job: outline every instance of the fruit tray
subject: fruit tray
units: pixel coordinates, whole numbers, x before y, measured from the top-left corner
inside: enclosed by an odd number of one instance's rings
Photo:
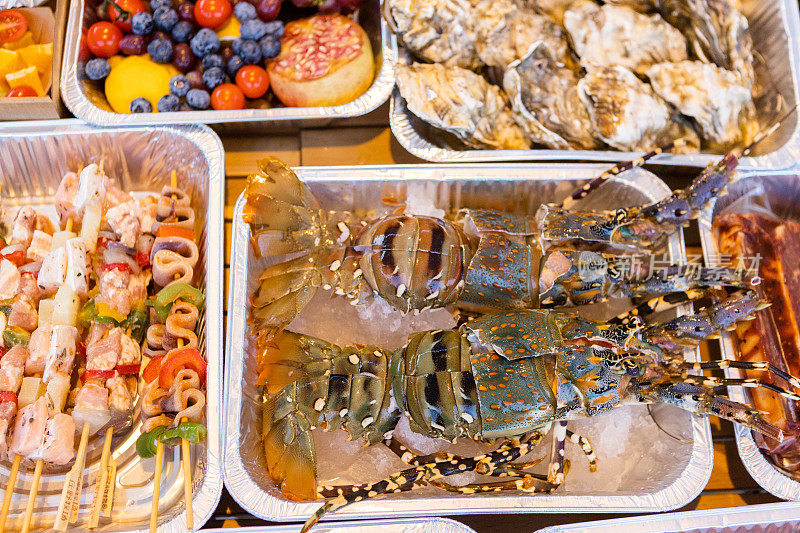
[[[797,174],[793,172],[784,174],[752,175],[746,174],[738,181],[730,186],[727,194],[705,210],[698,222],[703,250],[708,266],[716,266],[720,256],[717,240],[712,230],[712,219],[726,206],[730,205],[753,187],[757,183],[763,183],[767,199],[773,207],[780,206],[788,217],[796,220],[800,212],[793,201],[800,192],[800,185]],[[734,424],[736,443],[741,460],[748,472],[759,485],[777,497],[788,500],[800,501],[800,482],[787,476],[762,454],[754,439],[750,430],[738,424]],[[724,359],[736,360],[737,351],[731,334],[726,333],[721,336],[721,351]],[[748,402],[748,393],[740,388],[728,388],[731,399],[740,402]],[[738,369],[725,369],[726,377],[733,378],[745,377]]]
[[[284,127],[309,126],[323,126],[338,118],[358,116],[373,110],[387,100],[394,84],[391,55],[389,44],[390,32],[380,16],[380,0],[366,0],[357,12],[356,20],[368,35],[374,55],[375,76],[369,89],[361,96],[346,104],[322,107],[274,107],[263,109],[215,110],[193,110],[157,113],[122,114],[112,110],[102,90],[95,88],[89,80],[80,78],[84,63],[79,64],[81,34],[87,30],[85,11],[95,4],[96,0],[76,0],[71,2],[65,41],[65,50],[61,80],[62,93],[65,104],[78,117],[90,123],[104,126],[117,125],[141,125],[256,122],[262,124],[276,124]]]
[[[170,172],[176,170],[186,185],[198,218],[200,258],[195,271],[207,299],[198,323],[198,348],[208,362],[206,412],[207,440],[192,447],[193,508],[194,523],[197,528],[208,520],[216,508],[222,491],[221,453],[222,369],[222,331],[216,326],[222,322],[223,184],[223,148],[217,136],[205,126],[150,128],[94,128],[75,119],[23,124],[3,125],[0,141],[3,197],[8,207],[27,205],[52,209],[53,197],[63,174],[85,163],[102,161],[107,172],[119,177],[123,188],[129,191],[160,189]],[[156,459],[140,459],[134,448],[141,424],[138,420],[129,430],[114,436],[111,450],[117,465],[117,480],[111,519],[103,518],[97,531],[148,531]],[[186,532],[183,479],[179,446],[164,454],[158,523],[160,533]],[[69,465],[65,468],[47,467],[41,477],[33,515],[33,530],[53,527]],[[71,528],[83,531],[91,512],[104,438],[92,438],[89,442],[78,520]],[[8,531],[19,531],[34,474],[32,465],[23,465],[18,473],[6,527]],[[11,462],[5,459],[0,464],[0,487],[6,488]]]
[[[758,106],[760,116],[769,107],[766,102],[776,103],[780,99],[783,111],[780,115],[787,112],[800,101],[800,50],[795,42],[800,34],[800,16],[796,0],[762,1],[748,0],[740,3],[740,9],[750,23],[755,53],[759,58],[755,63],[756,77],[765,85],[764,106]],[[618,151],[534,149],[528,150],[485,150],[468,148],[448,134],[425,123],[410,112],[396,88],[390,100],[390,122],[393,133],[402,146],[412,154],[422,159],[434,162],[560,161],[624,161],[634,159],[642,154]],[[764,169],[784,169],[795,165],[800,156],[800,121],[796,113],[790,117],[754,151],[754,156],[742,158],[741,167]],[[688,166],[704,166],[718,157],[711,154],[676,154],[664,153],[653,159],[653,163]],[[408,52],[398,46],[396,38],[392,35],[392,50],[402,62],[408,57]],[[759,123],[763,128],[773,121],[771,117],[759,116]]]
[[[322,519],[405,517],[495,513],[655,512],[677,508],[696,498],[711,475],[713,456],[709,421],[665,405],[652,411],[671,432],[682,436],[680,441],[659,430],[643,406],[618,409],[602,417],[587,420],[572,428],[592,441],[599,460],[598,472],[590,473],[578,449],[567,447],[572,466],[564,486],[552,494],[508,492],[460,496],[431,487],[354,503]],[[387,197],[411,205],[411,201],[449,211],[463,207],[499,209],[519,214],[534,212],[540,203],[559,200],[605,168],[598,165],[445,165],[333,167],[302,167],[295,170],[326,210],[377,210],[376,217],[390,210],[380,200]],[[247,332],[247,300],[258,284],[258,274],[267,261],[255,259],[251,246],[249,227],[241,219],[245,199],[242,195],[236,203],[231,241],[231,267],[226,347],[225,484],[233,498],[248,512],[263,519],[279,521],[305,520],[319,508],[321,502],[287,500],[269,479],[261,439],[261,401],[255,348]],[[326,294],[318,295],[289,327],[336,342],[372,343],[388,347],[391,342],[402,346],[408,331],[431,329],[430,315],[406,315],[349,305],[345,299]],[[315,434],[320,484],[328,477],[332,484],[376,481],[376,471],[397,468],[386,455],[365,455],[377,447],[362,447],[358,441],[346,442],[341,431]],[[638,168],[604,185],[602,194],[584,199],[586,209],[635,205],[664,198],[670,191],[655,175]],[[668,247],[672,261],[686,260],[682,234],[674,234]],[[548,450],[536,456],[549,453],[551,441],[548,436],[542,444]],[[689,359],[700,357],[696,351],[686,353]],[[652,437],[642,441],[642,433]]]

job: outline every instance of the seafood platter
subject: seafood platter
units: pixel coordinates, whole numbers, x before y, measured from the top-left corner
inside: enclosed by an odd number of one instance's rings
[[[383,14],[394,34],[396,89],[391,102],[390,122],[395,136],[413,155],[432,161],[619,160],[672,142],[679,145],[671,155],[662,156],[658,162],[703,166],[732,147],[748,145],[754,136],[798,103],[798,48],[792,44],[800,23],[797,2],[630,0],[386,0]],[[798,120],[793,117],[741,164],[748,167],[787,168],[797,162]]]
[[[269,520],[307,520],[304,531],[329,513],[346,518],[512,512],[664,511],[691,502],[708,481],[712,459],[706,413],[730,420],[779,443],[794,440],[751,402],[730,400],[725,388],[767,390],[791,401],[799,400],[796,375],[770,362],[699,361],[697,343],[748,323],[768,305],[749,269],[686,264],[681,229],[741,175],[732,152],[699,172],[688,188],[671,193],[656,176],[632,163],[603,172],[603,166],[549,166],[492,165],[492,179],[479,178],[484,167],[468,165],[290,169],[278,159],[261,160],[234,209],[227,347],[225,477],[229,493],[250,513]],[[735,365],[758,375],[741,381],[709,374]]]
[[[3,343],[0,362],[0,475],[4,478],[0,529],[7,531],[98,529],[108,531],[183,531],[204,523],[216,506],[222,490],[218,412],[221,408],[221,334],[205,323],[221,321],[220,267],[222,194],[221,145],[207,127],[98,130],[74,121],[63,121],[46,128],[12,125],[0,132],[0,157],[3,161],[1,280]]]
[[[230,2],[226,0],[188,0],[184,2],[123,0],[110,4],[105,0],[83,0],[71,3],[62,80],[64,101],[75,115],[91,123],[103,125],[248,122],[326,124],[333,119],[360,115],[375,109],[388,98],[393,82],[388,44],[389,35],[380,17],[379,0],[262,0],[251,2]]]

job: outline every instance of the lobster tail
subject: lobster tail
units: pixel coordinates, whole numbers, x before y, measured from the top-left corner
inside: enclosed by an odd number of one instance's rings
[[[300,387],[295,383],[272,395],[265,395],[264,399],[262,425],[262,438],[268,471],[270,476],[286,497],[295,500],[316,500],[316,456],[310,421],[299,409],[295,399]]]
[[[257,257],[272,257],[285,256],[286,260],[267,268],[260,277],[259,287],[250,299],[251,309],[249,324],[253,326],[260,344],[288,325],[309,302],[322,282],[319,268],[326,251],[332,244],[325,216],[307,186],[301,182],[293,171],[282,162],[273,158],[259,161],[259,172],[248,177],[245,193],[246,201],[243,211],[243,220],[250,226],[252,247]]]

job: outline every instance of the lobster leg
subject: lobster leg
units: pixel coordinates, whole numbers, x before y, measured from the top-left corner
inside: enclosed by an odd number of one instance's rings
[[[681,368],[700,370],[736,368],[737,369],[763,371],[769,372],[778,376],[796,388],[800,388],[800,379],[791,375],[769,362],[751,362],[741,361],[719,360],[721,361],[701,362],[692,363],[688,362],[682,363]]]
[[[497,450],[486,454],[470,458],[465,458],[461,461],[436,462],[407,469],[393,474],[381,481],[367,485],[353,493],[342,495],[325,503],[303,526],[301,533],[305,533],[319,521],[322,516],[341,508],[349,504],[379,495],[424,485],[450,475],[471,471],[475,471],[484,475],[491,475],[501,466],[520,458],[530,452],[535,445],[532,441],[517,443],[509,441]]]
[[[566,435],[567,439],[574,444],[579,445],[589,461],[589,467],[591,472],[597,472],[597,457],[590,443],[586,438],[567,429]]]
[[[557,487],[563,483],[565,472],[565,448],[567,425],[566,421],[560,421],[555,424],[553,432],[553,443],[551,455],[551,462],[548,471],[548,481]]]
[[[703,385],[714,389],[729,386],[734,386],[754,388],[763,388],[771,391],[791,400],[800,400],[800,395],[786,390],[773,384],[756,379],[751,378],[747,379],[731,378],[720,378],[709,376],[700,376],[686,375],[683,379],[684,382],[691,382]]]

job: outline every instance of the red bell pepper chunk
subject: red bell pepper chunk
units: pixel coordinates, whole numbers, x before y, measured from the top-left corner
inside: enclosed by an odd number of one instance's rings
[[[149,265],[150,263],[150,259],[149,254],[139,251],[141,252],[137,252],[136,260],[137,264],[141,267],[145,267]]]
[[[165,357],[161,364],[161,368],[159,374],[159,387],[165,389],[169,389],[174,381],[176,375],[183,369],[190,369],[196,371],[199,377],[202,387],[205,383],[207,364],[200,354],[198,350],[193,348],[179,348],[169,352]]]
[[[83,375],[83,381],[86,382],[94,380],[105,379],[110,379],[114,377],[114,370],[86,370]]]
[[[177,237],[186,239],[194,241],[194,231],[191,229],[181,227],[169,226],[160,226],[157,231],[156,238],[164,238]]]
[[[3,357],[3,355],[4,357],[8,350],[4,347],[1,344],[0,346],[0,359],[1,361]]]
[[[28,262],[25,253],[21,250],[16,250],[16,251],[0,256],[3,259],[10,261],[18,267],[23,265]]]
[[[117,365],[116,370],[120,375],[138,374],[140,367],[140,363],[136,363],[132,364],[125,364]]]
[[[144,381],[148,384],[152,382],[159,377],[162,362],[165,356],[163,355],[152,358],[146,366],[142,374]]]
[[[10,391],[0,390],[0,403],[12,402],[16,405],[18,404],[18,400],[16,392]]]
[[[131,272],[131,268],[129,264],[125,263],[108,263],[102,266],[102,271],[108,271],[116,269],[125,272]]]

